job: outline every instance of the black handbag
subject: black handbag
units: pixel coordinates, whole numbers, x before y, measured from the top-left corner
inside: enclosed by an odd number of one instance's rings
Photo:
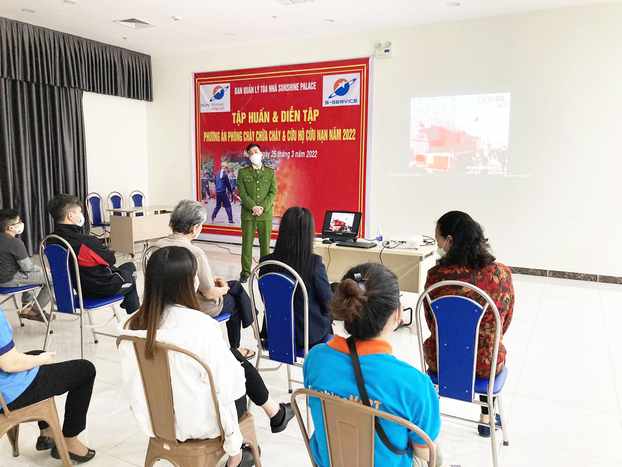
[[[349,349],[353,367],[362,403],[367,407],[371,407],[371,405],[365,386],[354,338],[350,337],[346,340]],[[374,417],[375,429],[380,439],[385,446],[395,454],[400,456],[406,454],[407,450],[402,450],[395,448],[387,436],[377,417]]]

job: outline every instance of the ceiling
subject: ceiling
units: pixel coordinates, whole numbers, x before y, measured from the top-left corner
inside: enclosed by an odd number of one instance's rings
[[[538,10],[607,3],[620,3],[620,0],[460,0],[460,6],[449,6],[450,0],[317,0],[307,3],[285,6],[274,0],[78,0],[77,4],[68,3],[64,0],[0,0],[0,16],[41,26],[156,56],[227,46],[305,38],[443,22],[498,16]],[[112,22],[133,17],[153,24],[157,27],[142,29],[129,29]],[[172,16],[180,16],[181,20],[175,21]],[[22,9],[35,10],[28,14]]]

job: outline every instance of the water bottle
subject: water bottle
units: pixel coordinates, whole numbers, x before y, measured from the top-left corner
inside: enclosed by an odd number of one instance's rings
[[[376,233],[376,241],[378,242],[382,242],[383,240],[383,236],[381,228],[378,228],[377,232]]]

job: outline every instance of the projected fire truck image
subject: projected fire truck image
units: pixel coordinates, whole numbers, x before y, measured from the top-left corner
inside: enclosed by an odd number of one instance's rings
[[[428,173],[479,174],[507,174],[509,161],[509,135],[510,93],[420,98],[415,98],[411,100],[410,145],[411,157],[409,168],[413,171]]]

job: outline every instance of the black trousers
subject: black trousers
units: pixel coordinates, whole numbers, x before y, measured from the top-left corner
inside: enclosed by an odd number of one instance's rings
[[[231,348],[231,351],[236,359],[240,362],[245,372],[246,386],[246,394],[255,405],[262,406],[267,402],[269,397],[269,393],[262,378],[257,370],[249,361],[244,358],[236,348]],[[239,398],[236,402],[236,407],[238,410],[238,415],[240,416],[240,402]],[[243,414],[246,409],[246,401],[244,396],[244,407],[241,414]]]
[[[481,406],[481,412],[483,415],[487,415],[489,414],[489,410],[487,406]],[[479,398],[481,402],[487,403],[489,401],[488,400],[487,396],[481,395],[480,394]],[[496,397],[493,397],[493,407],[496,402]]]
[[[124,295],[124,299],[120,306],[125,309],[128,314],[132,314],[139,309],[140,305],[138,293],[136,289],[136,276],[135,278],[136,268],[133,262],[129,262],[120,265],[116,271],[121,275],[125,282],[118,293]]]
[[[232,211],[230,202],[228,197],[226,192],[217,192],[216,201],[217,199],[217,205],[214,210],[210,219],[214,220],[222,206],[224,206],[228,216],[229,222],[233,222]]]
[[[7,406],[9,410],[14,410],[28,406],[52,397],[68,393],[65,404],[65,410],[63,428],[63,434],[66,438],[75,437],[86,428],[87,413],[91,398],[96,372],[95,366],[89,361],[81,359],[41,366],[34,380],[22,394]],[[39,428],[43,430],[49,426],[46,422],[39,421]],[[33,351],[27,353],[34,356],[42,353],[42,351]]]
[[[226,323],[227,333],[230,345],[230,347],[237,349],[240,345],[241,326],[245,328],[251,325],[253,321],[253,317],[250,298],[239,281],[233,280],[228,282],[229,292],[223,298],[223,307],[222,312],[226,312],[231,314],[231,318]]]

